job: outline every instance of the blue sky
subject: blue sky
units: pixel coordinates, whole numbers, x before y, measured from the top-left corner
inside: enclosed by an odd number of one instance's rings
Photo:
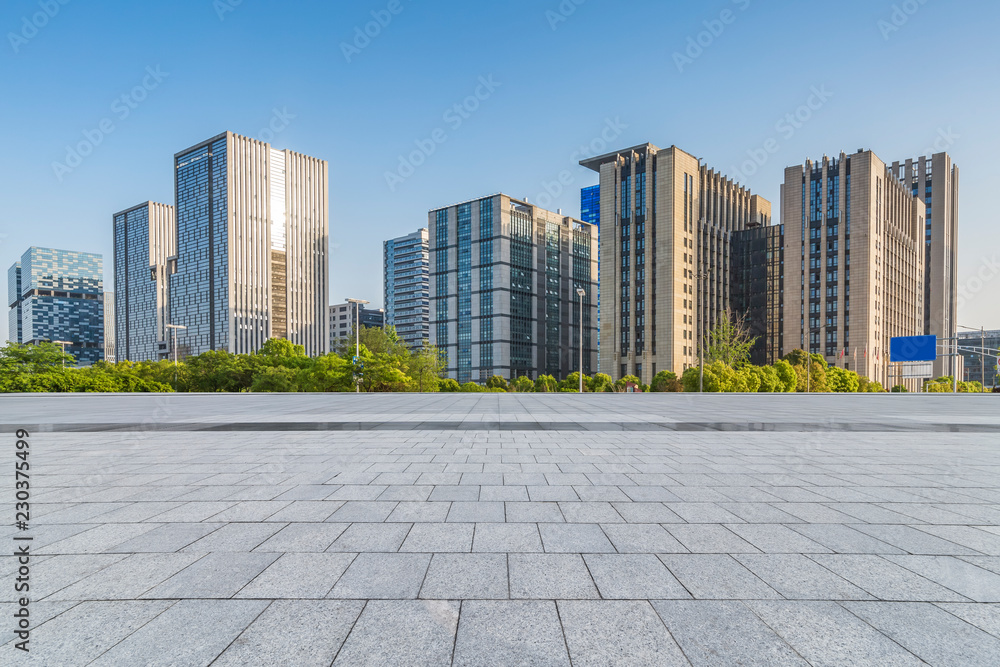
[[[428,209],[501,191],[579,215],[579,188],[596,182],[596,175],[576,165],[586,145],[611,150],[648,141],[663,147],[677,144],[774,202],[776,217],[783,168],[805,160],[870,147],[887,163],[946,146],[961,169],[961,324],[1000,328],[1000,240],[989,178],[997,173],[1000,52],[995,45],[1000,5],[982,0],[957,3],[938,0],[812,2],[786,1],[510,0],[501,4],[410,0],[266,2],[262,0],[177,0],[167,3],[67,0],[7,0],[0,11],[0,76],[4,158],[0,162],[0,266],[5,271],[30,244],[103,253],[110,282],[112,213],[146,200],[173,203],[172,154],[225,130],[265,139],[274,127],[273,144],[330,161],[332,300],[356,297],[382,302],[381,241],[426,226]],[[772,138],[777,149],[751,168],[744,166]],[[399,163],[420,148],[426,149],[411,173]],[[67,154],[83,141],[85,156]],[[804,122],[782,121],[797,111]],[[367,27],[375,38],[355,39]]]

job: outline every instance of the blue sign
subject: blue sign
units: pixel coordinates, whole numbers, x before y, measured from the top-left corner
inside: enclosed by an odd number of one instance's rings
[[[890,344],[890,362],[932,362],[938,359],[937,344],[937,336],[917,336],[915,337],[902,337],[892,338]]]

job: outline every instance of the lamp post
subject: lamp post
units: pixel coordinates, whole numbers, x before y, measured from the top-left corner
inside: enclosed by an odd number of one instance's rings
[[[72,345],[72,342],[67,341],[63,341],[52,341],[53,343],[61,346],[63,356],[62,359],[62,366],[65,370],[65,349],[66,345]]]
[[[583,318],[584,298],[586,294],[585,290],[581,288],[577,288],[576,292],[580,299],[580,313],[579,336],[579,393],[584,393],[583,378],[583,348],[584,344],[583,340]]]
[[[188,328],[183,325],[166,324],[166,328],[172,330],[175,374],[174,383],[175,387],[174,388],[176,391],[177,379],[178,354],[177,345],[177,330],[185,330]]]
[[[370,303],[369,301],[358,299],[351,299],[346,299],[347,303],[354,305],[356,317],[356,324],[355,328],[356,334],[356,346],[355,367],[360,359],[360,313],[362,306]],[[360,393],[360,376],[356,380],[356,393]]]

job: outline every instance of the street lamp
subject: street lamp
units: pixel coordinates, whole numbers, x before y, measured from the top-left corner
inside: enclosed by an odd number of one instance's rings
[[[167,324],[165,328],[172,330],[173,339],[173,343],[175,375],[174,381],[175,389],[176,391],[177,379],[178,353],[177,346],[177,330],[186,330],[187,326],[181,325]]]
[[[583,320],[584,298],[586,294],[585,290],[581,288],[577,288],[576,292],[580,299],[580,314],[579,337],[579,393],[584,393],[583,374]]]
[[[358,299],[346,299],[347,303],[355,305],[354,306],[356,317],[356,324],[355,328],[356,334],[356,347],[355,366],[356,366],[360,357],[360,313],[362,306],[370,303],[369,301]],[[356,393],[360,393],[360,378],[356,378]]]
[[[986,378],[985,377],[985,353],[986,349],[985,342],[985,327],[980,328],[982,338],[981,343],[980,355],[981,361],[981,380],[983,391],[985,391]],[[964,329],[973,331],[977,330],[975,328],[962,325],[959,324],[958,327]]]
[[[67,341],[52,341],[53,343],[61,346],[63,356],[62,359],[62,366],[65,370],[65,349],[66,345],[71,345],[74,343]]]

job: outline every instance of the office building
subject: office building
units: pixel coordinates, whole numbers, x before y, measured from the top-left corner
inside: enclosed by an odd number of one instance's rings
[[[870,150],[786,168],[782,193],[782,222],[785,240],[783,353],[802,348],[824,356],[830,364],[847,368],[889,386],[897,382],[889,368],[890,338],[924,334],[924,314],[925,208],[908,183],[904,183]],[[909,381],[910,389],[916,389],[917,381]]]
[[[361,328],[384,328],[386,321],[386,311],[382,309],[371,309],[360,306],[360,314],[358,311],[359,305],[352,302],[329,306],[330,352],[338,352],[346,341],[349,344],[353,345],[355,341],[354,332],[356,324],[360,321]]]
[[[175,154],[177,260],[169,275],[169,324],[187,327],[177,335],[181,358],[216,349],[242,354],[256,352],[269,338],[283,338],[303,347],[310,356],[325,354],[329,346],[329,259],[328,162],[286,150],[276,150],[267,143],[227,132]]]
[[[955,338],[957,331],[958,278],[959,170],[947,153],[892,163],[893,174],[911,188],[912,195],[924,201],[925,227],[923,231],[924,254],[924,299],[923,310],[925,335],[935,335],[942,339]],[[935,377],[954,374],[953,357],[941,356],[934,364]]]
[[[961,379],[965,381],[982,383],[984,387],[991,389],[997,386],[998,367],[1000,360],[994,358],[1000,354],[1000,330],[987,330],[983,332],[968,331],[957,333],[964,369]],[[984,348],[993,357],[984,357],[976,352]]]
[[[104,299],[104,360],[110,363],[117,363],[116,353],[115,328],[115,299],[114,292],[105,292]]]
[[[584,373],[597,372],[597,227],[501,194],[491,196],[434,210],[429,212],[429,232],[431,279],[431,342],[447,355],[447,376],[462,382],[483,382],[495,374],[508,378],[551,375],[561,379],[578,369],[582,338]],[[580,331],[581,301],[576,289],[584,289],[582,305],[583,327]]]
[[[384,242],[384,288],[385,320],[387,325],[394,326],[400,338],[412,349],[417,349],[430,339],[430,296],[429,231],[425,228],[408,235]]]
[[[747,331],[750,336],[756,339],[751,354],[751,363],[758,365],[770,365],[777,361],[783,346],[784,252],[783,226],[779,225],[760,226],[753,222],[747,229],[733,232],[732,239],[730,279],[731,311],[735,321]]]
[[[152,202],[146,202],[113,215],[114,251],[114,293],[115,303],[112,312],[116,313],[114,335],[116,360],[136,362],[165,360],[170,355],[170,342],[166,326],[169,322],[170,275],[177,269],[176,225],[174,207]]]
[[[104,307],[103,258],[100,254],[32,247],[22,255],[20,262],[13,265],[9,270],[10,338],[21,344],[63,341],[65,351],[75,357],[78,366],[92,365],[104,358]]]
[[[581,161],[581,165],[600,173],[600,219],[602,223],[600,283],[603,311],[600,328],[600,369],[616,378],[632,374],[648,384],[659,370],[681,373],[699,362],[698,342],[723,318],[730,316],[731,265],[731,236],[753,224],[766,227],[771,221],[771,203],[703,164],[699,159],[675,146],[663,150],[649,143]]]
[[[596,226],[600,226],[600,184],[581,189],[581,220],[585,222]]]

